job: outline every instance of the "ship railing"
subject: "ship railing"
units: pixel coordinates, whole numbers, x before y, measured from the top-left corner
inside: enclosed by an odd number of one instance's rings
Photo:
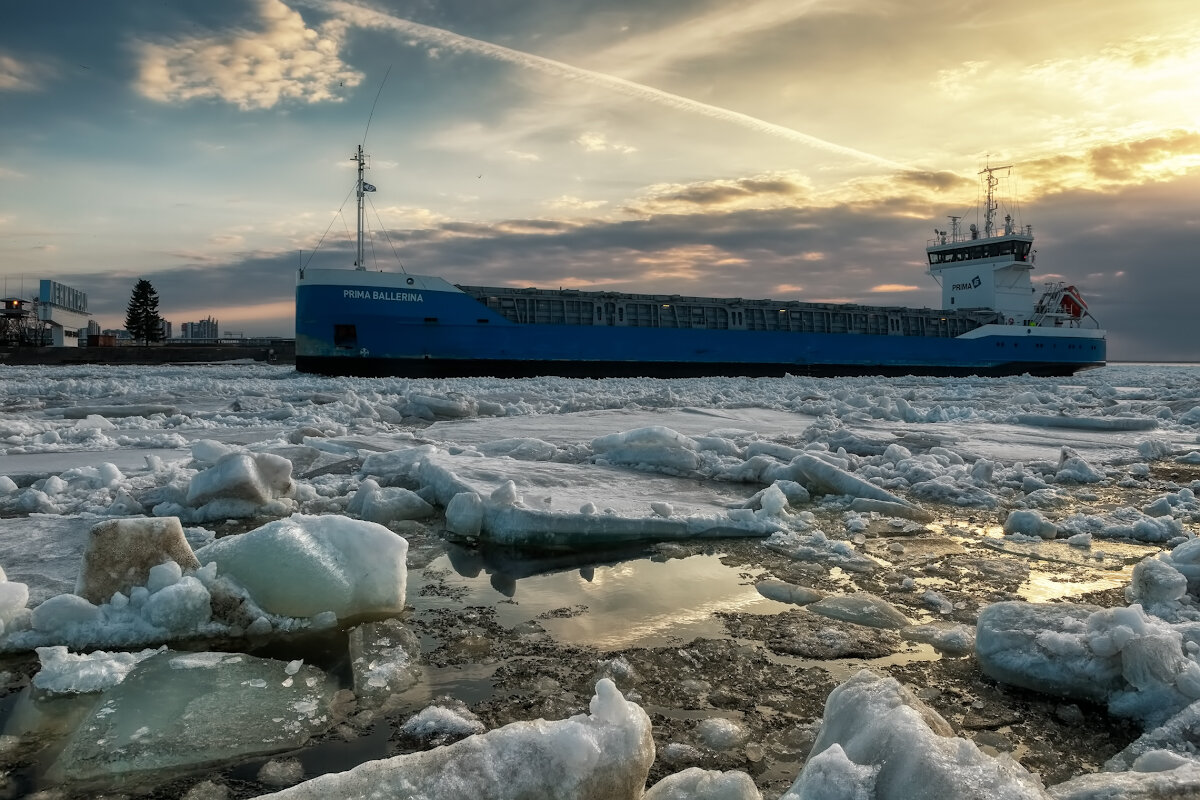
[[[1007,232],[1002,232],[989,237],[981,235],[975,237],[965,234],[939,236],[927,239],[927,250],[937,247],[977,243],[984,243],[1013,238],[1017,238],[1023,241],[1030,241],[1034,238],[1032,232],[1025,229],[1020,229]]]

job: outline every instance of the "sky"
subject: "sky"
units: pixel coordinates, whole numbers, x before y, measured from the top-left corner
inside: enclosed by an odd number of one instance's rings
[[[1038,253],[1034,284],[1062,280],[1078,286],[1108,335],[1110,360],[1200,360],[1200,14],[1191,0],[865,2],[861,0],[504,0],[206,0],[90,2],[6,4],[0,15],[0,274],[5,295],[29,297],[45,277],[88,292],[90,310],[103,327],[120,327],[135,281],[149,279],[160,296],[160,314],[176,325],[213,316],[227,334],[292,336],[296,268],[353,265],[355,147],[369,155],[368,267],[442,276],[454,283],[940,307],[940,288],[926,272],[925,245],[951,214],[979,220],[982,168],[1000,165],[1002,211],[1033,227]]]

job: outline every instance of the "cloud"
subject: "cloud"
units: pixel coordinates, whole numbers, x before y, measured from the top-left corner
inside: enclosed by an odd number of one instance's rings
[[[390,229],[420,229],[429,228],[448,221],[450,218],[445,215],[426,208],[407,206],[389,206],[377,209],[377,216]]]
[[[885,284],[881,284],[871,287],[870,292],[875,293],[891,293],[917,291],[921,288],[914,285],[890,283]]]
[[[1175,26],[1171,34],[1139,36],[1110,42],[1085,55],[1045,60],[1021,70],[1014,78],[1018,83],[1053,88],[1057,96],[1089,104],[1117,99],[1132,89],[1139,89],[1144,99],[1154,102],[1170,97],[1194,97],[1194,89],[1189,83],[1194,80],[1197,60],[1200,55],[1200,25],[1192,22]]]
[[[214,234],[208,238],[208,242],[213,245],[221,248],[244,247],[245,241],[245,237],[240,234],[227,233],[223,234]]]
[[[1011,109],[1012,124],[1002,145],[1021,155],[1017,163],[1058,154],[1076,155],[1115,142],[1144,140],[1170,129],[1195,129],[1196,75],[1200,65],[1200,25],[1193,15],[1181,15],[1162,6],[1109,6],[1106,20],[1078,25],[1078,10],[1067,4],[1043,4],[1015,14],[978,16],[965,36],[946,32],[939,38],[950,43],[940,65],[951,64],[933,82],[942,94],[936,105],[955,109],[940,121],[948,141],[970,134],[975,141],[990,142],[980,125],[994,123],[998,109]],[[979,35],[996,44],[987,63],[955,57]],[[981,80],[980,76],[1004,74],[1004,81]]]
[[[29,92],[40,90],[46,80],[54,77],[56,70],[44,63],[26,60],[21,60],[8,54],[0,53],[0,91]]]
[[[898,163],[876,155],[841,145],[742,113],[705,103],[611,75],[586,69],[392,16],[383,12],[339,0],[300,0],[306,4],[336,15],[347,24],[368,28],[389,30],[404,36],[407,42],[436,48],[438,52],[468,53],[509,63],[563,79],[606,89],[622,95],[676,110],[716,119],[767,135],[802,144],[863,163],[892,170],[905,168]]]
[[[608,202],[604,200],[586,200],[573,196],[567,195],[563,195],[559,197],[546,202],[547,206],[553,209],[563,210],[568,212],[589,211],[604,207]]]
[[[515,160],[525,162],[537,162],[541,160],[541,158],[538,154],[510,149],[505,153]]]
[[[317,30],[308,28],[299,14],[277,0],[256,0],[262,28],[252,31],[241,29],[159,43],[142,43],[136,89],[146,97],[159,102],[183,102],[199,99],[214,99],[232,104],[243,110],[268,109],[288,100],[312,103],[340,101],[339,85],[358,86],[363,76],[343,63],[338,54],[343,27],[336,23]]]
[[[164,318],[175,323],[201,319],[210,315],[225,323],[236,319],[249,335],[293,335],[295,254],[288,252],[275,255],[245,253],[233,254],[220,261],[194,261],[190,266],[156,270],[112,270],[100,273],[62,276],[61,281],[88,294],[90,311],[103,327],[122,327],[126,305],[135,282],[143,277],[152,283],[160,296],[160,312]],[[321,266],[346,265],[354,259],[348,248],[327,252]],[[263,315],[257,318],[248,309],[258,309]],[[286,317],[275,316],[285,309]]]
[[[575,141],[587,152],[612,152],[620,154],[630,154],[636,152],[637,148],[631,146],[609,141],[604,134],[593,132],[584,132]]]
[[[184,322],[197,321],[214,316],[220,324],[222,334],[228,335],[231,325],[243,326],[247,323],[276,322],[283,328],[285,323],[290,328],[294,317],[294,301],[286,300],[242,305],[224,305],[217,311],[207,308],[173,308],[169,313],[169,320],[178,325]],[[247,336],[256,336],[255,332],[249,332]]]
[[[635,256],[634,263],[640,268],[645,279],[651,281],[665,279],[693,282],[703,279],[705,275],[716,270],[746,266],[746,260],[721,247],[705,243],[695,243],[645,251]]]
[[[1031,186],[1035,195],[1047,192],[1060,192],[1077,188],[1096,188],[1110,192],[1126,186],[1168,180],[1200,170],[1200,132],[1188,130],[1174,130],[1152,137],[1111,142],[1090,148],[1077,155],[1059,154],[1022,163],[1020,168],[1025,186]]]
[[[647,31],[621,37],[617,43],[591,56],[592,62],[610,65],[610,72],[628,77],[670,72],[681,61],[693,61],[711,56],[724,56],[737,47],[736,41],[776,31],[783,26],[814,14],[861,14],[870,3],[846,0],[758,0],[754,2],[717,4],[710,8],[698,7],[682,19],[674,20],[669,27],[655,27]],[[670,42],[670,47],[664,47],[663,42]]]
[[[1091,172],[1097,178],[1108,181],[1125,182],[1142,179],[1162,165],[1174,163],[1200,167],[1200,133],[1185,131],[1174,131],[1167,135],[1139,141],[1118,143],[1094,148],[1089,154]]]
[[[810,194],[807,182],[795,173],[769,173],[744,178],[701,181],[688,184],[660,184],[649,187],[642,196],[630,202],[627,208],[629,212],[640,216],[665,213],[691,213],[699,208],[728,210],[751,208],[767,208],[796,205]]]
[[[899,184],[910,184],[919,188],[930,189],[942,192],[957,190],[974,186],[974,182],[955,173],[944,171],[929,171],[907,170],[897,174],[893,179]]]
[[[454,265],[442,276],[456,284],[589,287],[635,292],[727,297],[777,297],[781,294],[838,297],[861,286],[860,303],[872,297],[866,287],[888,283],[900,284],[924,270],[917,262],[925,240],[903,234],[912,231],[913,222],[883,203],[872,207],[787,207],[713,212],[705,207],[692,205],[690,213],[663,214],[635,219],[580,219],[571,224],[541,220],[510,220],[489,224],[448,223],[430,231],[405,231],[397,245],[407,264]],[[917,294],[913,301],[925,305],[936,304],[937,287],[931,280],[924,296]]]
[[[576,223],[560,220],[526,219],[507,220],[496,223],[489,227],[493,231],[502,234],[512,234],[536,236],[555,235],[572,229]]]

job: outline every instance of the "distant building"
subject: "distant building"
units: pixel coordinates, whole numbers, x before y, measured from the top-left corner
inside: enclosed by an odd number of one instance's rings
[[[211,316],[206,319],[198,322],[190,322],[182,323],[180,327],[180,338],[187,339],[216,339],[220,338],[218,321],[214,319]]]
[[[30,346],[43,346],[49,338],[48,324],[39,320],[35,310],[37,302],[24,300],[16,297],[8,297],[1,299],[2,309],[0,316],[0,345],[7,347]]]
[[[103,329],[100,333],[105,336],[111,336],[116,342],[132,342],[133,340],[132,336],[128,331],[123,328],[119,329]]]
[[[52,346],[78,347],[86,344],[86,339],[81,342],[79,334],[81,329],[86,330],[91,317],[87,309],[87,294],[81,291],[49,279],[42,279],[40,283],[37,304],[37,318],[48,324],[48,344]]]
[[[164,319],[160,319],[160,340],[165,341],[172,338],[172,323]]]
[[[90,347],[92,338],[100,335],[101,330],[98,321],[93,319],[88,321],[87,327],[79,329],[78,334],[81,345],[86,342]]]

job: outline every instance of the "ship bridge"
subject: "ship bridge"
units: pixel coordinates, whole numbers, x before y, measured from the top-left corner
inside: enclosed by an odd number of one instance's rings
[[[1034,289],[1030,276],[1034,266],[1033,234],[1031,225],[1016,226],[1011,215],[1005,215],[1003,230],[997,231],[995,223],[998,206],[993,196],[998,181],[993,172],[1011,167],[987,167],[979,174],[986,175],[987,193],[984,231],[972,223],[965,233],[960,225],[962,217],[951,216],[950,231],[938,230],[926,248],[929,264],[928,273],[942,286],[942,307],[949,310],[988,309],[998,312],[1011,323],[1021,324],[1032,318],[1034,311]]]

